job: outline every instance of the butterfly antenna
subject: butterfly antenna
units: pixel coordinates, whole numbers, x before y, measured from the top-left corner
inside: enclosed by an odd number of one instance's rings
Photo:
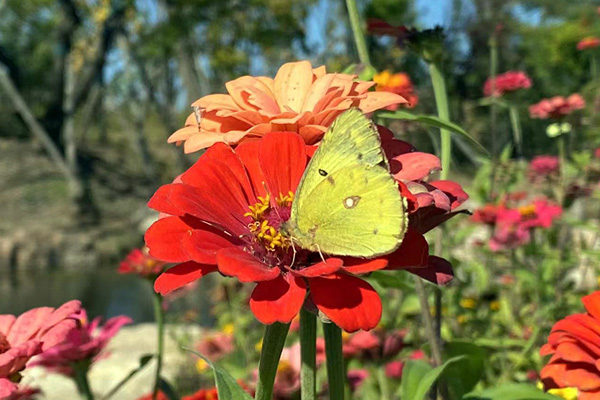
[[[291,245],[293,250],[293,256],[292,261],[290,267],[290,269],[294,265],[297,252],[295,248],[293,238],[290,238]]]
[[[322,261],[326,263],[326,260],[325,260],[320,248],[317,243],[316,245],[318,252],[319,253],[322,260]]]

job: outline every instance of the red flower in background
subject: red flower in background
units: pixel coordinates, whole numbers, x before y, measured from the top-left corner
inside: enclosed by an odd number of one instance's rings
[[[588,36],[581,40],[577,45],[577,49],[581,51],[587,49],[596,48],[600,46],[600,39],[596,37],[590,36]]]
[[[147,247],[143,249],[133,249],[120,264],[118,272],[122,274],[137,274],[143,277],[148,277],[154,280],[164,270],[166,263],[151,257],[148,253]]]
[[[521,89],[529,89],[532,84],[531,80],[525,72],[519,71],[509,71],[495,77],[495,79],[490,78],[485,82],[483,91],[485,96],[493,96],[497,97],[501,96],[505,93],[515,91]]]
[[[558,174],[560,166],[559,159],[557,156],[545,155],[541,155],[533,158],[529,164],[528,169],[528,176],[529,180],[533,182],[537,182],[545,180],[550,177],[556,176]]]
[[[46,351],[37,358],[31,365],[39,365],[44,367],[51,371],[68,376],[74,376],[72,364],[81,361],[89,361],[90,365],[104,356],[101,353],[112,338],[116,335],[123,325],[133,322],[129,317],[123,316],[119,316],[108,319],[104,325],[100,328],[101,317],[97,317],[89,324],[85,310],[81,310],[78,316],[80,323],[79,328],[71,331],[62,343]]]
[[[566,116],[572,113],[573,111],[585,108],[586,103],[582,96],[576,93],[566,98],[558,96],[548,99],[544,99],[538,103],[530,106],[529,110],[531,118],[546,119],[551,118],[558,119]]]
[[[541,379],[546,390],[565,388],[578,388],[578,400],[594,400],[600,398],[600,290],[582,298],[582,302],[587,310],[587,314],[577,314],[568,316],[554,325],[548,338],[548,343],[541,348],[540,352],[541,356],[552,356],[540,373]]]
[[[0,398],[8,397],[19,389],[16,384],[20,379],[20,373],[25,367],[30,358],[43,352],[62,342],[69,333],[77,327],[78,321],[70,316],[81,310],[81,303],[75,300],[66,303],[57,309],[46,307],[35,308],[24,313],[18,317],[11,315],[0,315]]]
[[[373,76],[373,80],[376,84],[376,91],[382,91],[395,93],[405,98],[408,102],[407,107],[412,108],[416,106],[418,102],[418,96],[415,92],[415,90],[410,78],[407,73],[398,73],[392,74],[390,71],[386,70]],[[394,104],[385,108],[388,110],[395,110],[399,108],[400,104]]]
[[[307,144],[313,144],[318,142],[336,117],[352,107],[359,107],[363,112],[368,113],[396,104],[407,103],[404,98],[394,93],[369,91],[375,82],[357,80],[355,75],[336,73],[327,73],[324,66],[313,69],[308,60],[283,64],[274,78],[244,76],[225,84],[228,94],[213,94],[205,96],[195,102],[192,106],[199,107],[199,114],[191,113],[185,123],[185,127],[173,133],[169,139],[169,143],[184,143],[185,153],[194,152],[208,147],[215,143],[239,144],[248,138],[257,139],[270,132],[286,131],[299,133]]]
[[[251,310],[262,323],[289,322],[298,314],[308,292],[310,300],[321,312],[346,331],[367,330],[376,326],[381,317],[381,301],[374,289],[357,275],[380,269],[406,269],[434,282],[445,283],[451,278],[451,267],[447,261],[428,255],[428,246],[423,234],[455,214],[451,211],[468,198],[459,185],[446,180],[429,184],[418,181],[419,193],[415,196],[402,184],[402,191],[410,204],[411,217],[408,231],[400,248],[392,254],[372,260],[330,257],[322,261],[320,255],[300,250],[292,267],[293,253],[289,242],[278,229],[289,217],[294,193],[314,148],[306,145],[298,134],[289,132],[268,133],[260,141],[245,141],[234,150],[222,143],[215,144],[188,170],[180,177],[181,182],[162,186],[149,202],[149,206],[163,213],[163,217],[151,226],[146,233],[146,243],[152,256],[167,262],[180,263],[159,276],[155,283],[155,291],[165,294],[214,271],[244,282],[256,282],[250,301]],[[434,156],[414,152],[412,146],[381,134],[392,163],[392,171],[399,182],[425,178],[440,162]]]

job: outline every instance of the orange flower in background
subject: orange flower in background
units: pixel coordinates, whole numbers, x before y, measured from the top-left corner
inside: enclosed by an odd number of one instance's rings
[[[543,356],[551,355],[549,362],[541,371],[540,376],[546,390],[553,390],[567,388],[578,389],[578,400],[592,400],[600,398],[600,290],[590,295],[583,297],[582,301],[587,311],[587,314],[576,314],[568,316],[554,325],[548,338],[548,343],[541,348],[540,353]]]
[[[587,49],[596,48],[600,46],[600,38],[595,37],[591,36],[588,36],[581,40],[577,45],[577,49],[581,51]]]
[[[388,69],[382,72],[377,74],[373,78],[373,80],[376,84],[376,91],[381,92],[389,92],[397,94],[405,98],[408,102],[407,107],[412,108],[416,106],[418,102],[418,96],[414,91],[414,87],[407,73],[398,73],[392,74]],[[385,107],[389,110],[394,110],[398,109],[399,103]]]
[[[184,126],[169,137],[169,143],[184,144],[185,153],[190,153],[206,148],[217,142],[236,144],[248,138],[259,138],[270,132],[287,131],[298,132],[307,144],[313,144],[319,141],[324,133],[337,116],[352,107],[359,107],[363,112],[368,113],[394,105],[408,103],[405,98],[396,93],[380,91],[368,91],[376,82],[356,80],[356,75],[327,73],[324,66],[313,69],[308,60],[284,64],[279,70],[274,78],[245,76],[226,83],[227,94],[213,94],[205,96],[193,103],[200,111],[189,115]]]

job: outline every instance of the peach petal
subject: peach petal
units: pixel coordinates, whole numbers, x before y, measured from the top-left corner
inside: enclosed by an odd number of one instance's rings
[[[260,81],[269,88],[270,92],[273,93],[274,93],[274,82],[273,78],[263,76],[256,77],[256,79]]]
[[[301,62],[288,63],[284,64],[279,70],[276,75],[274,83],[274,94],[281,109],[290,109],[297,112],[301,111],[304,100],[312,83],[312,77],[313,77],[311,64],[307,61],[299,61]]]
[[[232,97],[226,94],[213,94],[202,97],[191,105],[194,106],[201,107],[206,109],[206,111],[211,111],[221,109],[229,109],[233,110],[239,108]]]
[[[322,99],[327,95],[328,91],[331,87],[332,82],[335,74],[327,74],[317,78],[312,85],[310,90],[305,99],[302,109],[304,111],[315,110],[315,107],[319,102]]]
[[[313,108],[312,112],[315,114],[326,110],[329,106],[332,101],[337,98],[341,96],[343,89],[341,88],[335,88],[331,87],[327,90],[327,94],[320,99],[318,101]]]
[[[196,134],[191,136],[185,141],[184,146],[184,152],[187,154],[207,148],[216,143],[220,142],[224,142],[223,134],[218,133],[214,133],[202,132],[204,133]]]
[[[312,71],[315,78],[316,79],[317,79],[325,75],[326,73],[326,67],[324,66],[319,66],[321,67],[314,68]]]
[[[190,139],[193,135],[198,134],[198,130],[197,126],[186,126],[182,128],[181,128],[175,132],[168,138],[167,142],[170,143],[179,142],[184,141]]]
[[[247,110],[255,110],[262,109],[268,112],[277,112],[278,108],[272,96],[271,90],[261,81],[251,76],[244,76],[228,82],[224,85],[236,104],[242,109]]]
[[[400,104],[407,104],[408,102],[405,98],[401,96],[394,93],[381,91],[381,92],[367,92],[367,98],[360,101],[359,107],[364,113],[368,113],[387,107],[391,105]]]
[[[322,136],[323,136],[327,129],[326,127],[318,125],[305,125],[299,129],[299,133],[304,140],[308,144],[313,144],[321,140]]]

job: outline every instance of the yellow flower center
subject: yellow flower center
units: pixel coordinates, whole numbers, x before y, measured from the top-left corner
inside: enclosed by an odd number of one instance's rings
[[[253,218],[253,222],[248,225],[250,231],[258,241],[269,251],[275,251],[279,249],[286,251],[290,248],[291,244],[290,239],[284,236],[281,231],[270,224],[269,217],[272,210],[270,202],[270,195],[267,194],[265,197],[258,197],[259,201],[255,204],[249,206],[250,211],[243,215]],[[286,195],[281,194],[275,199],[279,207],[289,207],[293,201],[294,193],[290,192]]]
[[[524,217],[530,217],[535,216],[536,212],[536,206],[532,204],[531,205],[523,206],[518,208],[519,213]]]

